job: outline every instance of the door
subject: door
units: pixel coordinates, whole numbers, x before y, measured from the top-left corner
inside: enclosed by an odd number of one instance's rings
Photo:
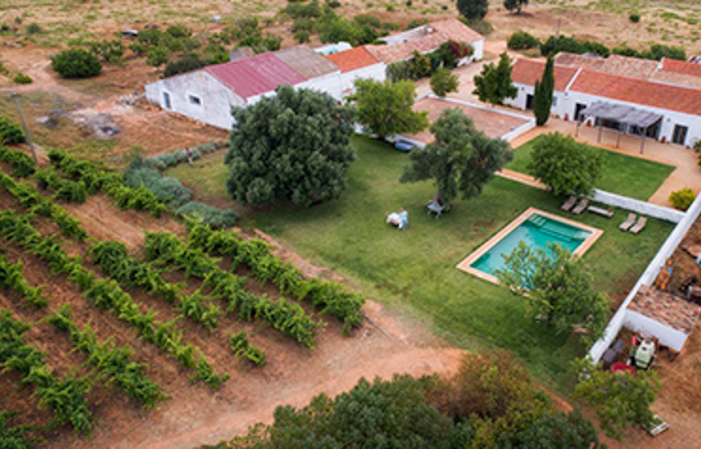
[[[576,103],[575,110],[574,119],[576,120],[580,120],[580,116],[583,109],[584,110],[586,107],[586,105],[580,103]]]
[[[528,110],[533,110],[533,104],[534,96],[530,94],[527,94],[526,99],[525,109]]]
[[[680,145],[684,145],[685,144],[688,132],[688,126],[680,125],[675,125],[672,138],[672,143]]]
[[[163,92],[163,97],[165,108],[170,110],[172,109],[171,98],[169,93],[167,92]]]

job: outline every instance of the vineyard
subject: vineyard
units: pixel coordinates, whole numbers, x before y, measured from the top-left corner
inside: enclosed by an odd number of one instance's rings
[[[92,163],[76,160],[63,151],[49,151],[48,163],[38,166],[23,152],[0,146],[0,377],[0,447],[31,447],[59,441],[89,441],[96,427],[113,425],[108,418],[128,411],[140,415],[166,411],[172,396],[188,389],[213,398],[230,383],[245,375],[262,376],[276,364],[266,349],[281,350],[309,359],[314,353],[319,332],[329,327],[348,335],[361,325],[364,300],[335,282],[306,277],[297,269],[274,254],[271,247],[261,240],[244,238],[235,231],[210,228],[195,216],[182,223],[174,219],[165,203],[145,188],[127,186],[119,173],[105,171]],[[95,203],[113,213],[126,213],[133,222],[144,223],[141,245],[94,235],[79,218],[81,207]],[[119,238],[119,230],[110,231]]]

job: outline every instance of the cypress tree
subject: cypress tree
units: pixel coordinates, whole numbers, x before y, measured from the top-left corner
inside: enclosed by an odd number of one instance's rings
[[[553,59],[551,56],[547,61],[541,81],[536,81],[534,92],[533,108],[537,126],[543,126],[549,119],[554,91],[554,64]]]

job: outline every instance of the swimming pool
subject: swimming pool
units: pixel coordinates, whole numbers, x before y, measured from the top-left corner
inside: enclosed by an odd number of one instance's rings
[[[459,264],[458,268],[469,273],[490,281],[499,283],[493,273],[504,266],[504,256],[509,254],[523,241],[532,248],[546,250],[550,244],[557,243],[574,254],[580,255],[590,248],[604,231],[533,208],[529,209],[508,225]]]

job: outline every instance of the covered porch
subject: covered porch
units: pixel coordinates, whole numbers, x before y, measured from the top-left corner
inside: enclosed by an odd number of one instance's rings
[[[615,148],[620,148],[622,135],[637,136],[640,140],[640,154],[644,153],[646,138],[657,140],[663,118],[661,114],[636,108],[629,106],[597,101],[581,111],[576,126],[575,137],[579,137],[580,129],[583,123],[594,121],[594,125],[598,128],[597,143],[601,143],[604,128],[616,132],[616,141]]]

